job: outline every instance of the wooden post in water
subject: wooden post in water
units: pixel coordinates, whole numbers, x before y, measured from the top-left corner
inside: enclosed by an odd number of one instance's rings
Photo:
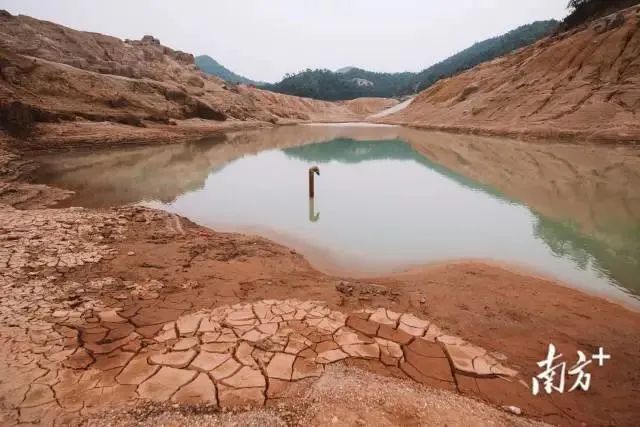
[[[310,168],[308,173],[309,175],[309,196],[312,200],[313,199],[315,195],[314,182],[314,178],[315,174],[320,175],[319,167],[315,166]]]

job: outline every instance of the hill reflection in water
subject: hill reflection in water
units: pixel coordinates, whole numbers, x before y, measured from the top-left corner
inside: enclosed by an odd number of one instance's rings
[[[185,144],[42,156],[40,181],[78,192],[67,204],[97,207],[142,202],[177,212],[206,225],[241,230],[257,230],[273,237],[282,236],[286,243],[314,246],[355,268],[372,268],[372,272],[382,272],[408,265],[444,259],[475,257],[519,263],[559,277],[571,283],[600,292],[620,286],[631,294],[640,295],[640,160],[624,150],[563,145],[548,146],[500,139],[419,131],[397,127],[373,128],[294,126],[265,130],[233,133],[226,136]],[[323,172],[317,183],[317,201],[309,207],[306,194],[306,170],[317,163]]]

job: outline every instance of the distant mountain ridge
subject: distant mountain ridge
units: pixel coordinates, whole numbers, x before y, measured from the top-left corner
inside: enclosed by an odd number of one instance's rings
[[[195,56],[195,63],[198,68],[207,74],[214,75],[230,83],[237,83],[257,85],[263,85],[264,82],[255,81],[246,77],[239,75],[228,69],[209,56],[206,55]]]
[[[491,60],[533,43],[555,30],[560,23],[555,20],[546,20],[524,25],[502,35],[479,42],[446,59],[419,72],[382,73],[369,71],[352,66],[343,67],[335,71],[325,69],[305,70],[295,74],[286,74],[283,80],[274,84],[266,84],[263,88],[276,92],[331,101],[352,99],[362,97],[400,97],[416,93],[429,87],[442,78],[446,78],[471,68],[483,62]]]

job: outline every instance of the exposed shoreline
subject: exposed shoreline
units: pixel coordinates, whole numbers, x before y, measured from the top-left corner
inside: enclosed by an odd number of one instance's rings
[[[391,279],[409,275],[427,273],[431,270],[446,267],[464,266],[469,264],[480,265],[524,276],[576,291],[588,297],[600,299],[620,306],[630,311],[640,313],[640,301],[623,289],[625,296],[617,296],[609,295],[604,291],[598,292],[593,290],[589,290],[536,268],[515,262],[511,262],[486,258],[453,258],[429,262],[406,264],[392,268],[378,266],[374,268],[372,264],[357,258],[345,258],[344,254],[322,249],[280,232],[256,227],[237,227],[222,224],[212,227],[201,223],[200,226],[227,233],[235,233],[269,239],[302,255],[310,264],[313,269],[325,275],[363,281],[385,278]]]
[[[640,146],[640,133],[623,133],[606,131],[590,130],[585,131],[570,129],[560,129],[552,127],[541,127],[534,129],[512,129],[475,126],[459,126],[433,125],[399,121],[393,121],[388,123],[415,129],[438,131],[457,134],[511,138],[523,141],[538,141],[548,143],[597,144],[616,146],[629,146],[636,147]]]
[[[477,141],[473,138],[468,141],[463,140],[458,143],[454,134],[444,132],[436,134],[427,141],[421,141],[421,136],[411,128],[402,129],[401,127],[391,128],[386,127],[382,129],[389,138],[398,133],[398,137],[408,140],[415,149],[428,157],[432,157],[437,154],[438,161],[442,161],[445,166],[464,175],[466,167],[464,163],[456,164],[461,158],[448,152],[434,151],[452,145],[453,151],[460,150],[466,158],[469,153],[475,155],[479,151],[471,145],[478,143],[496,145],[491,150],[503,153],[505,165],[513,162],[513,154],[509,154],[509,150],[516,152],[525,148],[533,150],[527,156],[532,158],[531,153],[539,159],[534,161],[538,167],[543,159],[542,154],[556,158],[557,163],[548,165],[545,174],[549,174],[549,167],[569,165],[583,149],[598,150],[592,153],[581,153],[590,158],[600,158],[607,153],[622,153],[611,158],[610,164],[614,165],[620,161],[626,162],[631,169],[637,162],[628,163],[628,161],[640,159],[640,153],[635,145],[609,145],[568,143],[564,141],[544,143],[509,139],[508,137],[483,140],[481,136]],[[305,248],[319,269],[325,272],[344,275],[350,275],[350,271],[340,267],[346,262],[336,258],[337,254],[329,254],[314,248],[309,248],[305,243],[292,241],[290,237],[282,236],[271,230],[241,230],[231,227],[223,227],[225,230],[265,235],[285,244],[299,248]],[[49,152],[54,153],[60,150],[81,150],[110,149],[114,147],[130,147],[179,143],[188,137],[184,134],[181,139],[166,139],[159,141],[154,138],[124,144],[102,145],[98,146],[90,144],[76,145],[59,145],[52,149],[44,148],[26,151],[26,153],[39,155]],[[241,123],[231,123],[228,129],[220,129],[209,137],[230,135],[236,132],[252,131],[266,127],[276,130],[280,128],[292,130],[286,136],[295,130],[289,126],[307,125],[310,130],[315,127],[321,127],[322,123],[305,122],[301,123],[292,122],[285,126],[256,123]],[[521,189],[520,193],[531,194],[532,200],[523,199],[524,203],[535,207],[535,209],[544,214],[550,214],[549,207],[536,203],[544,200],[546,196],[537,194],[538,190],[534,187],[532,192],[530,188],[526,187]],[[519,192],[513,193],[513,188],[500,188],[500,184],[495,181],[495,177],[480,177],[473,175],[469,177],[485,184],[490,183],[513,200],[520,200]],[[380,276],[390,271],[379,270],[368,272],[365,265],[361,270],[351,274],[356,277],[371,277]],[[522,185],[521,181],[525,180],[532,173],[523,171],[521,166],[513,164],[500,173],[504,174],[508,168],[519,169],[521,174],[514,183],[517,187]],[[584,171],[579,170],[581,175],[574,178],[586,184],[592,178],[588,176],[591,170],[585,165]],[[540,274],[536,269],[520,265],[515,267],[530,274]],[[356,122],[359,128],[369,128],[375,130],[377,126],[366,122]],[[476,158],[468,157],[464,162],[470,161],[481,164],[485,160],[480,156]],[[603,164],[595,168],[600,176],[601,180],[606,179],[602,174],[601,170],[605,165],[607,170],[612,167]],[[626,306],[634,306],[620,298],[608,298]],[[271,148],[268,144],[253,148],[249,152]],[[288,135],[282,141],[286,147],[297,142],[288,140]],[[342,128],[343,121],[329,124],[330,127]],[[409,265],[401,268],[393,269],[395,271],[402,271],[416,266]],[[430,139],[441,139],[442,143],[434,146]],[[602,185],[599,181],[588,185],[595,188]],[[584,291],[592,295],[607,298],[605,295]],[[576,289],[581,288],[566,282],[566,286]],[[349,135],[357,135],[359,131],[349,131]],[[552,275],[548,279],[564,281]],[[616,179],[609,184],[613,186],[620,180]],[[487,164],[486,169],[493,169],[496,167]],[[562,212],[565,216],[576,212]],[[570,181],[563,186],[571,186],[573,181]],[[591,160],[586,162],[594,168]],[[569,172],[577,173],[579,168]],[[220,143],[224,143],[225,139],[221,138]],[[485,157],[492,153],[485,153]]]
[[[571,31],[552,35],[516,51],[439,81],[417,95],[408,107],[385,118],[382,122],[393,122],[421,128],[484,135],[499,135],[532,139],[548,138],[560,141],[637,144],[640,140],[640,129],[637,118],[638,62],[640,7],[636,5],[595,20]]]
[[[151,277],[166,283],[178,283],[194,279],[207,292],[217,295],[215,304],[255,301],[265,298],[311,298],[326,301],[330,308],[344,312],[367,307],[383,307],[428,318],[449,332],[484,347],[489,351],[501,353],[527,377],[535,374],[535,362],[541,359],[548,343],[553,342],[569,356],[579,349],[588,350],[602,346],[613,353],[617,360],[615,367],[594,373],[598,392],[594,394],[566,394],[544,403],[524,394],[515,399],[529,417],[563,425],[577,425],[581,422],[600,424],[612,421],[622,424],[634,424],[639,414],[628,408],[635,399],[633,392],[634,376],[639,364],[635,338],[640,330],[640,314],[618,303],[585,293],[567,284],[515,268],[494,263],[463,260],[426,265],[399,273],[363,278],[346,278],[341,275],[327,275],[313,268],[310,263],[294,251],[265,239],[241,234],[217,232],[180,219],[188,235],[167,240],[162,237],[150,240],[150,236],[161,236],[165,234],[163,222],[131,223],[127,237],[116,245],[118,254],[114,259],[100,262],[94,269],[79,268],[63,274],[63,278],[83,282],[95,277],[113,276],[138,282]],[[208,236],[215,237],[232,251],[259,243],[259,250],[239,249],[241,260],[214,264],[206,257],[186,263],[184,255],[207,242]],[[514,402],[513,391],[502,396],[496,389],[487,394],[467,389],[463,394],[498,406]],[[200,307],[197,294],[174,288],[172,298],[188,301],[193,310]],[[13,184],[29,186],[28,174],[13,177]],[[104,215],[115,209],[83,209],[90,215]],[[617,397],[609,399],[606,392],[615,386],[618,391]],[[597,409],[604,401],[610,409],[605,414]],[[335,286],[342,282],[348,283],[348,293]],[[148,143],[161,140],[154,135],[144,140]],[[73,207],[53,210],[62,213],[72,212]],[[168,216],[147,209],[150,215]],[[147,268],[142,265],[157,265],[162,267]],[[170,139],[165,142],[178,142],[180,138]],[[550,403],[554,409],[543,409]]]
[[[258,121],[239,121],[213,122],[196,119],[177,121],[175,126],[151,124],[144,128],[140,128],[109,122],[71,122],[55,124],[39,124],[34,133],[24,140],[17,140],[4,133],[0,134],[0,147],[4,144],[6,148],[17,150],[22,152],[60,150],[87,147],[102,147],[106,148],[122,146],[181,143],[198,139],[213,137],[229,132],[283,126],[329,124],[337,126],[347,123],[358,123],[362,126],[393,125],[413,129],[434,131],[452,134],[484,136],[513,139],[525,142],[539,142],[547,144],[600,144],[614,147],[619,146],[640,147],[640,134],[632,134],[589,130],[559,129],[555,127],[545,127],[521,129],[480,126],[455,126],[423,124],[398,120],[352,120],[319,122],[299,120],[286,120],[274,124]]]

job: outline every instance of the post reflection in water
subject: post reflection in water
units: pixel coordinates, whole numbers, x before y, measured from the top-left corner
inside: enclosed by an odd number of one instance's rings
[[[319,212],[315,213],[315,199],[313,198],[309,198],[309,210],[308,208],[309,216],[309,221],[313,223],[317,222],[318,221],[320,217],[320,213]]]

